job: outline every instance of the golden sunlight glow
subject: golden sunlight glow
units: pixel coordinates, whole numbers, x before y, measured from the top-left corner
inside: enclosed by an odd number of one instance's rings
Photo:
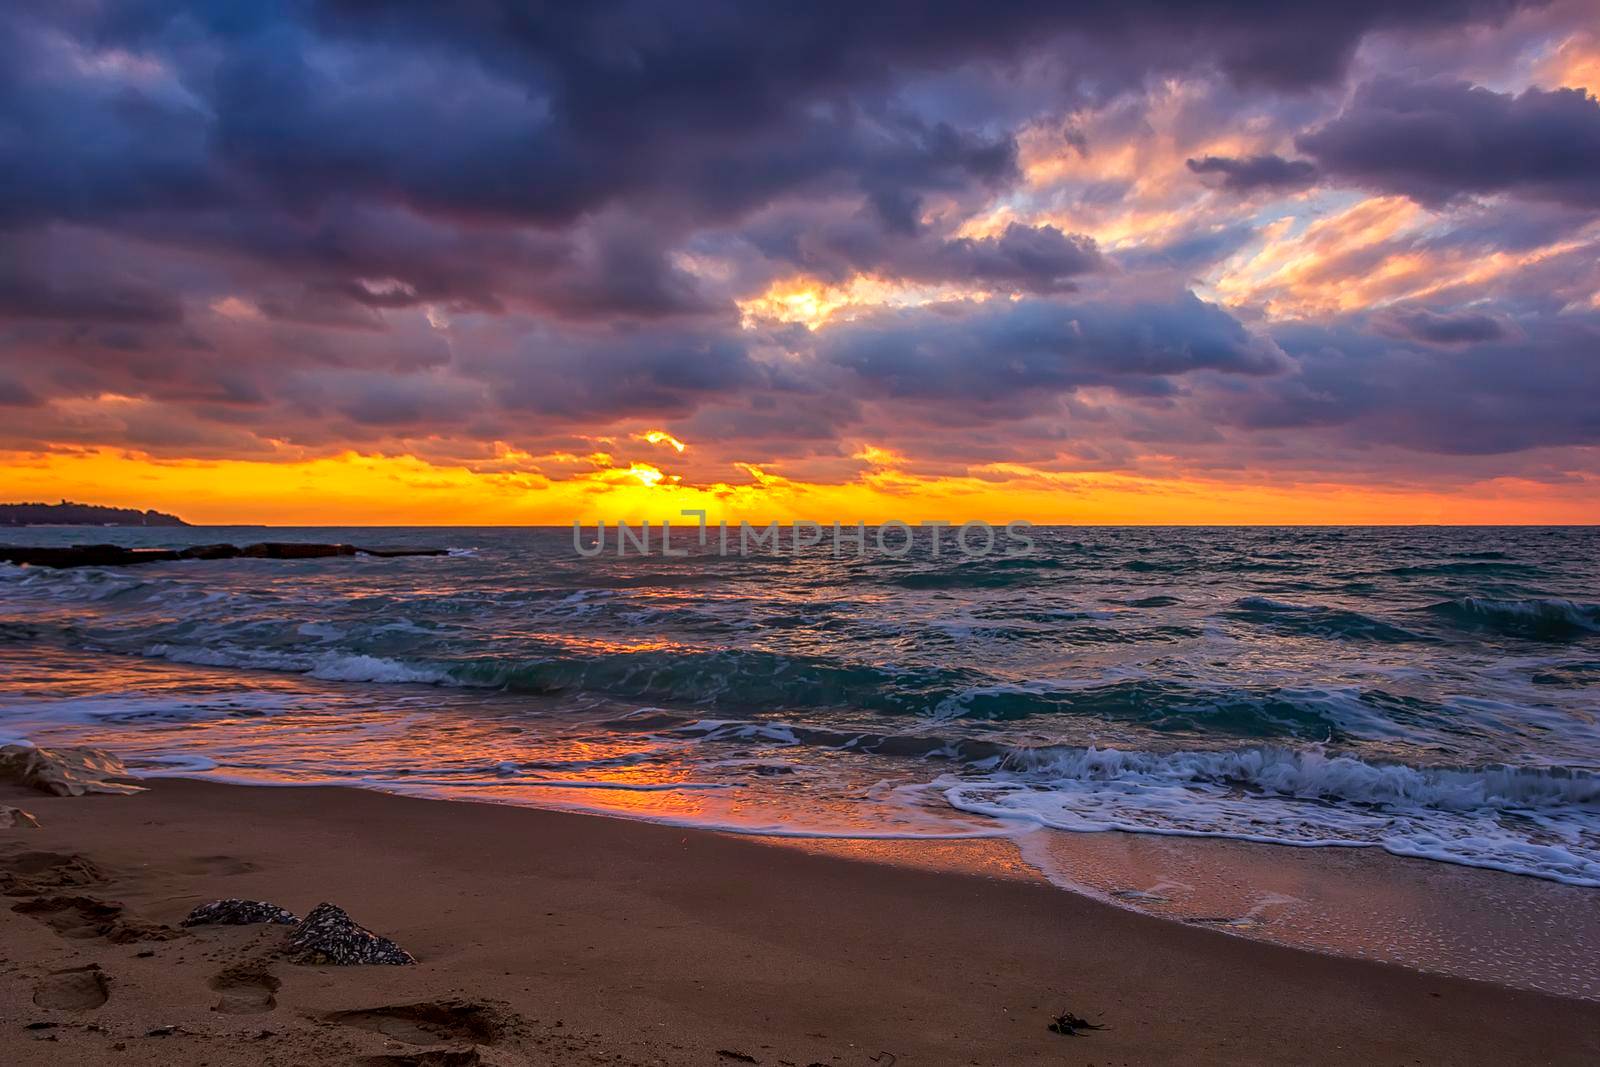
[[[864,312],[880,308],[918,307],[963,300],[984,300],[995,294],[987,290],[963,287],[948,284],[918,285],[867,274],[858,274],[842,285],[833,285],[807,276],[796,276],[774,283],[762,294],[738,302],[742,324],[747,330],[764,324],[799,323],[813,331],[836,319],[847,321]]]
[[[889,468],[904,466],[907,461],[905,456],[899,453],[868,444],[864,444],[859,450],[852,454],[851,458],[859,459],[874,467]]]
[[[896,469],[891,453],[862,450],[875,466],[850,482],[821,483],[792,479],[754,465],[738,465],[744,480],[691,485],[645,464],[598,469],[555,480],[534,470],[476,470],[403,456],[347,454],[297,462],[161,460],[138,454],[104,449],[0,454],[0,499],[20,500],[72,499],[104,505],[157,508],[201,524],[264,523],[291,525],[532,525],[641,519],[682,521],[682,509],[705,509],[711,522],[940,520],[1087,524],[1380,523],[1594,523],[1600,520],[1600,478],[1584,473],[1593,461],[1578,462],[1563,482],[1549,484],[1506,478],[1464,483],[1381,487],[1328,481],[1297,480],[1267,470],[1240,469],[1231,480],[1193,476],[1154,477],[1094,472],[1047,472],[1016,464],[976,466],[963,476],[923,476]]]
[[[631,465],[629,473],[647,487],[652,487],[660,483],[665,476],[662,471],[652,465],[635,462]]]
[[[653,444],[665,444],[671,447],[680,454],[684,452],[687,447],[685,443],[673,435],[662,430],[649,430],[636,435],[635,439],[644,441]]]

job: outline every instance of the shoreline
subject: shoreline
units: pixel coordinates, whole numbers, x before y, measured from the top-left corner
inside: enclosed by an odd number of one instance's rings
[[[235,738],[246,746],[242,765],[250,766],[249,747],[282,735],[278,726],[252,738],[253,725],[279,721],[249,714],[258,695],[267,701],[339,698],[327,723],[361,722],[374,701],[367,688],[270,671],[232,671],[123,656],[68,653],[39,660],[37,645],[15,655],[25,700],[32,682],[43,698],[110,699],[125,714],[130,690],[157,703],[192,700],[245,710],[246,714],[173,715],[153,743],[92,712],[78,723],[45,719],[6,735],[45,746],[100,746],[133,762],[133,776],[147,783],[182,780],[266,788],[352,788],[489,807],[515,806],[643,821],[667,830],[722,833],[803,850],[939,870],[1006,876],[1089,897],[1111,907],[1246,938],[1342,956],[1399,964],[1424,974],[1441,974],[1600,1002],[1600,972],[1588,964],[1600,951],[1600,892],[1547,879],[1392,853],[1379,847],[1301,847],[1229,837],[984,827],[947,836],[914,825],[923,816],[912,808],[904,833],[855,820],[842,793],[811,810],[774,807],[785,798],[816,800],[796,775],[751,778],[743,790],[663,792],[676,778],[647,783],[601,778],[555,789],[513,778],[452,784],[423,775],[354,781],[333,776],[298,781],[228,771],[196,754]],[[534,762],[546,755],[535,746],[520,750],[529,697],[519,695],[505,707],[476,692],[407,685],[384,689],[433,709],[446,700],[468,716],[446,715],[442,721],[492,724],[504,713],[514,729],[477,740],[478,751],[505,751]],[[428,746],[427,735],[404,740],[392,730],[364,735],[367,765],[410,766]],[[787,752],[747,753],[745,757],[787,765]],[[836,824],[817,826],[817,813]]]
[[[1600,974],[1585,966],[1600,950],[1600,891],[1525,874],[1393,853],[1374,847],[1320,845],[1305,847],[1208,835],[1143,834],[1127,831],[1072,832],[1047,829],[938,834],[829,831],[696,824],[675,817],[553,801],[537,794],[512,799],[402,787],[399,783],[349,785],[163,772],[131,776],[146,787],[162,781],[192,781],[237,788],[299,789],[335,788],[472,806],[505,807],[650,825],[665,830],[726,837],[858,862],[1041,885],[1131,914],[1337,958],[1366,959],[1412,971],[1600,1003]]]
[[[326,1062],[470,1047],[466,1032],[426,1045],[408,1043],[392,1020],[376,1029],[330,1020],[330,1013],[464,998],[520,1020],[477,1050],[484,1063],[566,1063],[592,1055],[623,1063],[745,1063],[718,1050],[769,1063],[921,1063],[1129,1062],[1346,1062],[1356,1059],[1502,1063],[1509,1047],[1529,1059],[1576,1063],[1600,1057],[1600,1004],[1290,948],[1140,914],[1027,879],[878,862],[834,851],[562,811],[428,799],[330,786],[270,789],[163,778],[137,796],[58,799],[6,789],[0,799],[38,814],[42,828],[2,832],[0,865],[15,867],[19,851],[85,856],[107,881],[53,891],[122,902],[139,919],[173,926],[198,902],[231,896],[270,900],[302,915],[326,899],[417,955],[419,967],[304,968],[270,956],[282,928],[201,927],[171,941],[112,945],[99,938],[67,938],[29,916],[1,910],[0,1056],[15,1062]],[[96,963],[111,997],[93,1010],[42,1008],[31,999],[55,971]],[[274,1009],[242,1015],[216,1011],[218,974],[250,961],[277,984]],[[1045,1027],[1063,1009],[1109,1029],[1066,1038]]]

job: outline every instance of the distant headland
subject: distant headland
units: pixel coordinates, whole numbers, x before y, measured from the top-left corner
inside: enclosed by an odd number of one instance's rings
[[[0,526],[65,525],[175,527],[189,526],[186,522],[176,516],[156,511],[83,504],[63,500],[56,504],[34,503],[0,504]]]

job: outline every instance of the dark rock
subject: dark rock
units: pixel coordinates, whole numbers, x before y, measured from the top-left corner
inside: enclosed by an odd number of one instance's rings
[[[392,941],[377,935],[356,923],[343,909],[325,902],[318,905],[289,937],[285,946],[291,962],[313,965],[407,965],[416,963],[416,959]]]
[[[387,558],[411,556],[447,556],[449,550],[440,548],[359,548],[346,544],[328,544],[304,542],[262,542],[239,547],[229,544],[210,544],[177,549],[136,549],[107,544],[48,547],[0,546],[0,562],[61,569],[88,566],[129,566],[137,564],[183,560],[223,560],[237,558],[292,560],[365,555]]]
[[[242,552],[236,545],[220,543],[218,544],[192,546],[179,550],[179,556],[184,559],[215,560],[237,558]]]
[[[75,545],[63,548],[0,547],[0,562],[55,568],[59,569],[86,566],[124,566],[176,560],[181,558],[176,551],[156,549],[131,549],[113,545]]]
[[[111,779],[126,777],[126,769],[120,759],[102,750],[89,748],[41,748],[25,745],[0,745],[0,781],[30,788],[58,796],[81,796],[91,793],[131,794],[143,791],[143,787],[116,782]]]
[[[1106,1028],[1101,1025],[1092,1023],[1067,1011],[1063,1011],[1054,1018],[1047,1028],[1050,1031],[1065,1036],[1079,1036],[1081,1032],[1101,1030]]]
[[[246,558],[289,559],[305,559],[355,555],[356,549],[352,546],[341,544],[324,544],[300,542],[264,542],[245,546],[239,554]]]
[[[283,908],[267,902],[228,898],[196,906],[180,924],[184,926],[209,925],[242,925],[264,923],[292,925],[299,921],[295,915]]]

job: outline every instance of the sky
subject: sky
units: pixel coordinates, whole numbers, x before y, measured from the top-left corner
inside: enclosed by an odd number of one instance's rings
[[[731,520],[1167,523],[1600,523],[1600,0],[1360,0],[1296,5],[1249,0],[1012,3],[473,2],[14,0],[0,11],[0,498],[159,507],[198,522],[515,524],[674,517],[691,507]]]

